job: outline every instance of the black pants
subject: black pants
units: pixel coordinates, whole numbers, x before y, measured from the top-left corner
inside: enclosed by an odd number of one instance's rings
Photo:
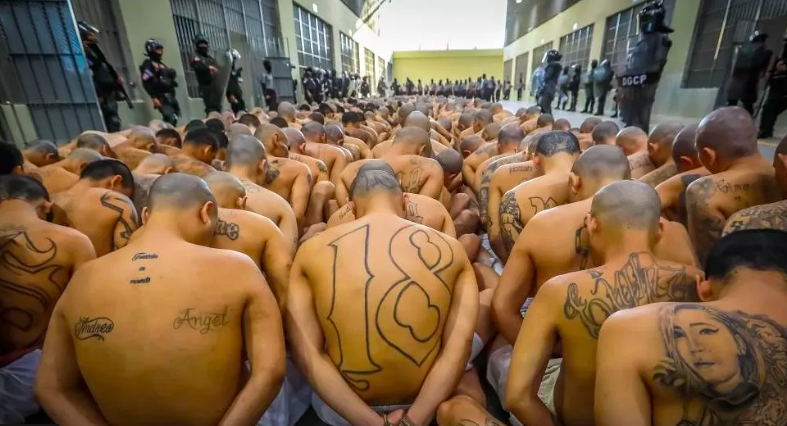
[[[521,101],[523,92],[522,89],[518,89],[517,92],[517,100],[520,101]]]
[[[234,114],[238,114],[238,112],[242,111],[246,111],[246,107],[242,92],[237,93],[227,93],[227,99],[230,104],[232,110]],[[230,102],[230,95],[235,96],[235,103]]]
[[[105,125],[108,133],[113,133],[121,130],[121,121],[118,114],[118,105],[115,93],[111,93],[100,96],[100,106]]]
[[[644,132],[649,133],[650,120],[652,108],[657,88],[657,84],[647,84],[643,86],[623,88],[623,101],[620,112],[622,120],[626,126],[632,126],[641,128]]]
[[[576,109],[578,101],[578,95],[579,91],[578,89],[576,90],[570,90],[571,98],[569,111],[576,111]]]
[[[760,126],[760,133],[768,137],[773,136],[774,127],[777,120],[778,116],[787,111],[787,96],[783,96],[779,98],[773,97],[769,97],[763,107],[762,116]]]
[[[161,108],[158,109],[162,115],[163,120],[168,123],[174,126],[177,126],[178,120],[181,115],[181,111],[177,99],[173,96],[163,96],[159,98],[161,103]]]
[[[552,103],[555,97],[555,89],[549,90],[545,89],[540,96],[539,103],[542,113],[547,114],[552,114]]]
[[[585,89],[586,95],[586,100],[585,107],[583,111],[583,112],[588,113],[593,113],[593,112],[595,105],[595,98],[594,89],[592,88],[587,88]]]
[[[609,92],[607,91],[603,91],[599,93],[598,100],[598,109],[596,113],[596,115],[604,115],[605,113],[605,106],[607,97]]]
[[[212,100],[212,96],[210,92],[212,86],[206,85],[200,87],[200,92],[202,96],[203,101],[205,105],[205,111],[206,115],[212,112],[221,112],[221,103],[216,103]]]

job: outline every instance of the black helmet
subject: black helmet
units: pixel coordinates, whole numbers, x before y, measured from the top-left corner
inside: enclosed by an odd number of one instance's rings
[[[263,66],[267,73],[272,73],[272,66],[271,62],[267,59],[263,60]]]
[[[591,68],[595,68],[597,67],[599,63],[598,60],[595,59],[591,61]]]
[[[152,55],[156,56],[156,50],[164,47],[162,43],[156,39],[152,38],[147,40],[144,47],[146,56],[150,57]]]
[[[204,43],[209,44],[208,39],[202,34],[197,34],[194,39],[194,45],[196,46],[202,43]]]
[[[749,41],[753,43],[764,43],[769,37],[770,36],[766,33],[758,31],[754,31],[750,37]]]
[[[667,33],[672,33],[674,30],[666,26],[664,22],[666,17],[666,10],[663,4],[663,0],[658,0],[646,4],[643,9],[639,12],[638,17],[640,31],[645,34],[654,32]]]
[[[550,62],[556,62],[561,60],[562,59],[562,55],[557,50],[553,49],[552,49],[547,52],[546,53],[543,62],[549,63]]]
[[[101,32],[99,30],[90,24],[84,21],[77,21],[77,25],[79,32],[80,38],[84,39],[88,35],[98,36]]]

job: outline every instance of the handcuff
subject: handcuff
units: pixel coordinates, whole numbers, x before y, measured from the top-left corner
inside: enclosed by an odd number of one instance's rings
[[[401,421],[399,422],[399,426],[418,426],[405,414]],[[388,414],[383,414],[383,416],[384,426],[397,426],[390,422],[388,418]]]

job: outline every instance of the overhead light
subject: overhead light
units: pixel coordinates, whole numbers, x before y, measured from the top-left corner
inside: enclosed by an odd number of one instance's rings
[[[522,0],[516,0],[517,5],[518,4],[520,4],[524,1]]]
[[[572,30],[576,30],[578,28],[578,24],[576,23],[574,23],[572,29]]]
[[[312,4],[312,8],[315,13],[319,13],[318,9],[318,5],[314,3]]]

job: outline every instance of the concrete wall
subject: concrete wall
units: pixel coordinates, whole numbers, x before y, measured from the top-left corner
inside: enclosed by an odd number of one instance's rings
[[[420,79],[425,83],[432,79],[436,81],[448,79],[454,80],[470,78],[474,81],[484,73],[489,77],[494,76],[496,80],[503,78],[503,49],[490,49],[486,50],[415,51],[393,53],[394,76],[402,85],[409,76],[414,82]]]
[[[688,59],[692,38],[701,0],[678,0],[673,13],[672,25],[676,32],[671,36],[673,43],[659,88],[653,114],[662,116],[701,117],[713,108],[718,89],[682,89],[681,84]],[[590,55],[591,59],[600,58],[602,54],[607,17],[642,2],[627,0],[583,0],[530,32],[504,48],[504,60],[514,59],[519,55],[551,41],[557,46],[561,37],[579,28],[594,24],[594,29]],[[527,77],[526,82],[529,86],[531,70],[529,65],[524,72]],[[530,60],[541,60],[531,54]],[[518,75],[522,71],[514,69],[514,75]],[[584,93],[580,101],[584,103]]]

